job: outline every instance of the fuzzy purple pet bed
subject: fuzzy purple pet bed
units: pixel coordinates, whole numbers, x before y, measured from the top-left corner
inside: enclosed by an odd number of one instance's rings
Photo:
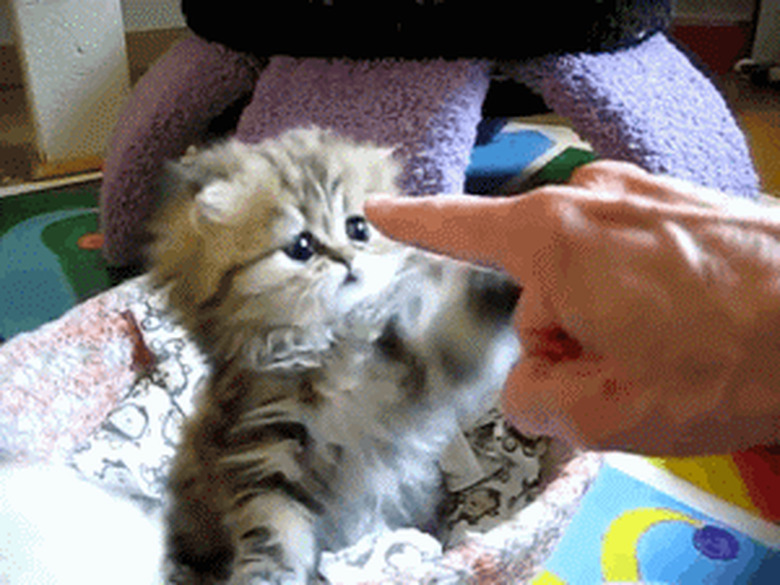
[[[461,192],[485,97],[495,71],[533,88],[554,111],[569,118],[580,135],[592,144],[599,156],[634,162],[655,173],[667,173],[741,196],[755,197],[759,189],[746,141],[725,101],[713,85],[661,31],[649,32],[639,24],[634,38],[603,51],[550,54],[519,61],[492,61],[480,58],[363,59],[274,56],[265,59],[195,35],[175,46],[142,78],[124,110],[107,157],[101,199],[101,219],[107,259],[119,265],[141,261],[147,220],[154,207],[157,181],[165,160],[180,156],[189,145],[206,140],[215,124],[235,118],[229,131],[245,142],[256,142],[293,127],[313,124],[329,127],[354,138],[397,147],[404,170],[400,187],[405,194]]]

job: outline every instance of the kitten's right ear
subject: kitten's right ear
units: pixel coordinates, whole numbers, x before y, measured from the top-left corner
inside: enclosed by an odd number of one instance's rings
[[[188,150],[187,154],[179,160],[166,163],[163,181],[163,193],[166,198],[174,198],[180,201],[192,203],[191,210],[191,218],[194,224],[218,224],[227,222],[233,214],[232,211],[234,206],[230,183],[215,176],[206,165],[201,165],[196,152],[192,152]]]
[[[232,196],[232,186],[227,181],[221,180],[215,180],[202,187],[195,197],[195,207],[193,213],[196,220],[201,222],[221,224],[227,223],[234,215],[235,207],[235,203]]]
[[[168,160],[164,163],[162,178],[162,185],[164,193],[174,196],[190,196],[208,182],[210,173],[200,160],[202,150],[192,144],[178,159]]]

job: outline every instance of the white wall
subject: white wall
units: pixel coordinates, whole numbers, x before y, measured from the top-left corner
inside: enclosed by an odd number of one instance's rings
[[[131,31],[139,31],[153,29],[175,28],[184,26],[184,22],[180,12],[180,0],[121,0],[122,10],[125,29]],[[12,40],[12,34],[10,20],[9,0],[0,0],[0,44],[10,44]]]

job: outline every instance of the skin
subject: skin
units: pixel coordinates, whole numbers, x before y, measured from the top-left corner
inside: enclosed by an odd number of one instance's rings
[[[524,289],[514,321],[525,349],[502,394],[506,416],[521,432],[553,435],[576,447],[623,450],[663,456],[721,453],[780,441],[780,209],[744,201],[680,180],[650,174],[631,164],[605,161],[579,168],[567,185],[549,186],[506,199],[451,196],[409,198],[374,197],[364,205],[368,220],[392,238],[448,255],[502,269],[519,282]]]

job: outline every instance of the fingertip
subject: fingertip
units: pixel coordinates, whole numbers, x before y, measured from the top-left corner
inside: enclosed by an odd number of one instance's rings
[[[370,197],[363,206],[366,217],[376,228],[390,238],[437,253],[486,266],[508,269],[504,262],[506,255],[523,248],[521,241],[525,237],[522,225],[527,219],[523,210],[516,207],[519,200],[488,198],[465,195],[400,197],[395,198],[378,194]],[[519,264],[519,260],[515,258],[511,264]]]
[[[375,193],[370,195],[364,202],[363,207],[364,214],[371,221],[375,219],[380,221],[386,218],[394,217],[399,214],[404,214],[406,209],[411,206],[419,205],[420,201],[426,198],[422,197],[417,198],[401,197],[385,193]]]
[[[392,200],[392,196],[385,194],[378,193],[369,195],[363,204],[363,208],[364,212],[367,217],[381,211],[382,207]]]
[[[394,217],[398,215],[399,209],[399,198],[386,193],[376,193],[371,195],[363,202],[363,213],[368,220],[379,228],[383,228],[388,221],[392,221]]]

